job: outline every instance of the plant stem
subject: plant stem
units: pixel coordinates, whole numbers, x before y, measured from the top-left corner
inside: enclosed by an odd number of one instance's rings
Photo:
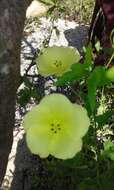
[[[108,62],[106,66],[106,68],[108,68],[112,61],[114,57],[114,53],[113,53]]]

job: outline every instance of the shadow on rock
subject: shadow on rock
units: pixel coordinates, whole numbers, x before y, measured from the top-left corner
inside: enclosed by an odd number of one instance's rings
[[[78,26],[74,29],[70,29],[65,31],[64,33],[65,37],[67,40],[69,44],[69,46],[71,46],[76,47],[80,52],[83,46],[87,41],[88,37],[88,31],[89,27],[84,25],[79,25],[81,26]]]
[[[15,168],[13,180],[11,186],[11,190],[32,190],[33,183],[34,177],[34,176],[38,176],[41,175],[42,168],[41,164],[41,160],[37,157],[39,156],[35,156],[30,153],[26,145],[25,138],[25,136],[23,139],[18,142],[16,158],[15,159]]]

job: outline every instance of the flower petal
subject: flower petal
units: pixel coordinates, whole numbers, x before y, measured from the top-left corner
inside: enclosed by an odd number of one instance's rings
[[[49,149],[50,154],[56,157],[56,158],[63,159],[68,159],[73,158],[76,154],[77,153],[81,150],[82,146],[82,139],[77,138],[76,134],[75,133],[75,137],[65,132],[63,132],[63,133],[55,135],[52,141],[51,142]]]
[[[73,105],[74,109],[75,117],[74,118],[75,122],[74,120],[76,126],[76,130],[77,132],[76,133],[78,137],[83,137],[87,132],[90,125],[90,121],[88,116],[87,113],[86,109],[79,105],[75,104]]]
[[[47,157],[49,155],[49,151],[48,147],[50,143],[51,139],[51,135],[53,134],[49,133],[49,131],[45,131],[41,130],[41,126],[39,127],[29,128],[26,135],[26,139],[28,147],[34,155],[35,154],[36,154],[43,158]],[[44,128],[46,128],[45,126]]]
[[[77,63],[80,59],[80,55],[77,49],[69,47],[59,46],[52,46],[54,47],[49,47],[45,49],[44,49],[43,53],[39,56],[37,60],[38,64],[37,63],[39,73],[43,75],[43,76],[47,76],[55,74],[56,76],[60,76],[61,75],[65,72],[69,71],[72,64]],[[58,65],[58,66],[56,65],[57,63]]]
[[[50,65],[49,65],[47,61],[47,57],[42,55],[38,58],[38,62],[37,60],[38,64],[38,73],[44,76],[49,76],[51,72],[51,75],[54,75],[55,73],[55,72],[54,68]]]
[[[64,113],[66,112],[65,110],[67,107],[67,111],[72,110],[73,110],[72,105],[72,104],[69,99],[65,96],[59,93],[54,93],[46,96],[44,96],[46,97],[42,99],[40,103],[41,106],[45,106],[50,108],[51,109],[58,110],[58,108],[60,113],[62,109],[63,111],[64,109]]]
[[[82,144],[82,138],[85,134],[87,131],[90,124],[89,118],[88,118],[86,110],[81,106],[76,104],[72,104],[67,97],[61,94],[54,93],[52,94],[44,97],[41,101],[39,105],[34,107],[25,117],[24,120],[24,127],[26,131],[26,137],[28,146],[32,153],[40,155],[42,157],[46,157],[50,154],[58,158],[64,159],[71,158],[78,152],[81,150]]]
[[[48,115],[50,115],[48,107],[44,106],[36,105],[38,106],[34,106],[30,111],[31,112],[28,112],[25,116],[23,120],[23,125],[26,132],[29,128],[33,127],[31,128],[35,127],[39,127],[41,126],[45,127],[45,124],[48,123],[48,117],[49,119]],[[45,116],[45,121],[44,119]]]
[[[45,106],[49,108],[51,114],[54,119],[60,121],[60,119],[63,124],[68,122],[69,124],[71,121],[74,110],[72,106],[72,104],[67,97],[61,94],[53,93],[53,94],[45,96],[45,98],[41,100],[40,105],[41,106]]]

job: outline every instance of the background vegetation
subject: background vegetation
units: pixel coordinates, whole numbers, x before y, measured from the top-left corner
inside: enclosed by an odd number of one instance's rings
[[[83,69],[81,64],[72,68],[71,72],[67,73],[58,79],[56,84],[57,92],[62,92],[72,100],[76,99],[79,103],[85,106],[87,110],[91,120],[91,126],[88,134],[84,137],[83,142],[84,143],[82,151],[74,158],[70,160],[63,161],[55,159],[51,157],[44,160],[40,160],[42,166],[41,173],[37,175],[35,173],[32,177],[32,185],[31,190],[43,190],[47,189],[52,190],[64,189],[69,190],[113,190],[114,182],[114,156],[113,131],[114,127],[113,122],[114,118],[113,117],[114,112],[113,105],[113,81],[107,80],[105,77],[105,72],[110,64],[108,59],[105,65],[94,68],[94,58],[91,45],[84,49],[83,54],[83,59],[82,61],[84,65]],[[68,1],[62,0],[64,1],[53,1],[54,3],[50,8],[47,15],[55,19],[58,18],[66,18],[70,20],[74,20],[80,23],[90,23],[91,18],[94,5],[94,1],[90,0],[66,0]],[[25,88],[18,93],[18,102],[19,106],[26,110],[28,103],[31,103],[31,98],[37,104],[44,95],[44,89],[40,87],[47,80],[54,80],[52,77],[45,79],[41,76],[37,75],[37,84],[35,80],[35,82],[25,75],[21,79],[21,83],[24,83]],[[32,64],[35,64],[37,54],[36,53],[32,59]],[[96,50],[99,52],[101,47],[97,44],[98,45]]]

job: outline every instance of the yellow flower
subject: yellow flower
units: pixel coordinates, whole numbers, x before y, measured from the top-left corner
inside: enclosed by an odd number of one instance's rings
[[[52,46],[54,47],[49,47],[45,49],[44,50],[42,54],[37,58],[37,65],[39,74],[43,75],[41,76],[46,76],[53,75],[60,76],[64,73],[70,70],[71,65],[78,62],[80,59],[80,55],[77,49],[69,47],[57,46]]]
[[[36,154],[43,158],[47,157],[47,156],[51,155],[57,158],[64,159],[66,159],[74,157],[76,153],[80,151],[82,146],[82,138],[86,133],[88,129],[90,122],[85,109],[81,106],[76,104],[72,104],[64,95],[54,93],[45,97],[41,100],[40,104],[34,107],[31,111],[27,113],[24,119],[24,126],[26,133],[26,138],[27,144],[32,153]]]

